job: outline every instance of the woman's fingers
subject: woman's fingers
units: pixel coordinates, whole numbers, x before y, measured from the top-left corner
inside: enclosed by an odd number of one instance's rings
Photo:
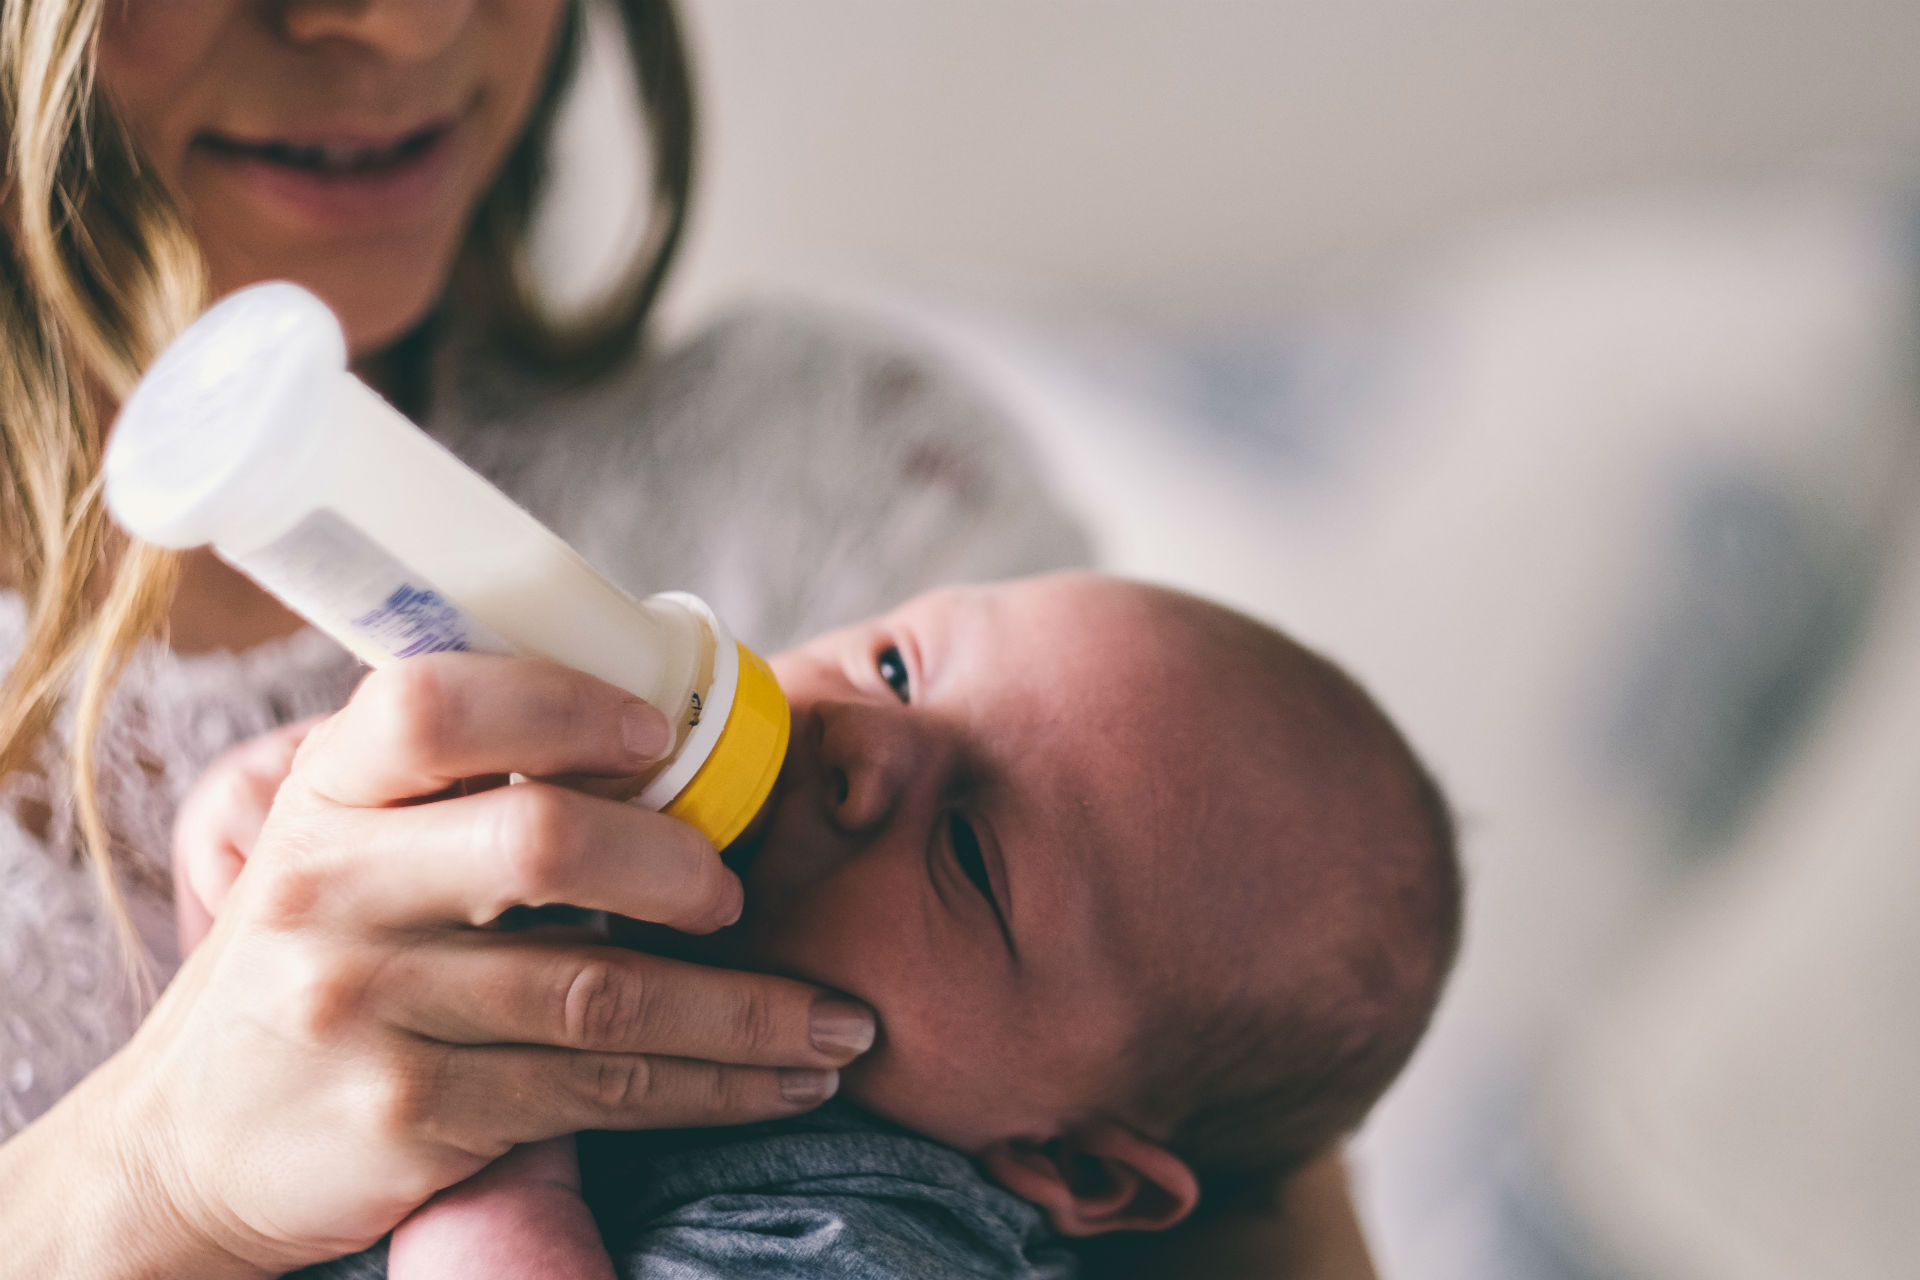
[[[661,712],[606,683],[553,662],[451,652],[412,659],[372,673],[342,712],[315,728],[301,746],[275,819],[309,828],[304,838],[278,842],[285,856],[263,877],[293,892],[278,899],[294,908],[324,898],[376,925],[485,924],[511,906],[560,903],[617,913],[691,932],[709,932],[737,918],[744,896],[737,878],[720,863],[711,845],[690,828],[651,812],[541,784],[503,788],[402,808],[404,802],[444,794],[458,781],[502,773],[632,775],[667,749],[670,730]],[[312,893],[315,878],[338,883],[348,892]]]
[[[464,778],[500,773],[630,775],[663,756],[670,744],[671,729],[663,713],[616,687],[582,673],[545,661],[465,653],[420,656],[373,672],[361,685],[345,708],[310,734],[296,762],[296,772],[312,790],[334,803],[354,807],[377,807],[438,794]]]
[[[462,1145],[520,1144],[587,1129],[683,1128],[746,1123],[790,1116],[818,1105],[838,1091],[838,1073],[831,1069],[749,1067],[654,1055],[595,1053],[517,1046],[488,1046],[452,1051],[433,1081],[431,1095],[422,1100],[429,1113],[426,1128],[461,1137]]]
[[[292,890],[316,873],[335,881],[331,905],[357,921],[404,927],[451,923],[487,924],[511,906],[561,904],[624,915],[690,932],[707,933],[737,920],[744,896],[738,877],[723,865],[710,842],[690,826],[652,811],[542,783],[527,783],[423,805],[374,813],[335,810],[329,852],[297,848],[286,851],[292,862],[269,870],[289,878]],[[341,876],[335,858],[352,858],[352,876]]]
[[[873,1044],[874,1018],[862,1005],[804,983],[772,976],[719,969],[606,946],[559,946],[491,936],[460,947],[419,948],[394,958],[382,975],[389,1019],[427,1038],[462,1045],[517,1043],[613,1053],[645,1053],[753,1066],[833,1068],[845,1065]]]

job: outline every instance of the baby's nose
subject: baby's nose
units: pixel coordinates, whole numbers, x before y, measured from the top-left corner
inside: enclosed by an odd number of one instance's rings
[[[912,775],[914,751],[911,730],[902,723],[904,716],[889,709],[845,704],[821,709],[822,733],[821,745],[827,816],[834,826],[849,833],[867,832],[885,824],[899,803]]]
[[[836,826],[849,831],[861,831],[882,825],[890,809],[880,781],[870,770],[856,768],[850,773],[846,768],[834,767],[829,779],[833,792],[829,799],[829,815]]]

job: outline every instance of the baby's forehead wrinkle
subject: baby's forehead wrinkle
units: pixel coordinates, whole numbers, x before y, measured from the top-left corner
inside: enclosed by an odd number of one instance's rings
[[[1109,972],[1107,951],[1120,899],[1104,851],[1125,835],[1129,806],[1117,806],[1103,794],[1086,759],[1099,750],[1100,735],[1092,727],[1041,714],[1020,725],[1007,756],[995,765],[990,785],[1004,796],[1012,834],[1005,859],[1009,893],[1009,917],[1024,963],[1038,965],[1043,972],[1083,982],[1092,972]]]
[[[1261,951],[1284,945],[1285,920],[1301,905],[1293,833],[1306,814],[1299,812],[1300,751],[1314,752],[1315,716],[1301,714],[1313,701],[1303,656],[1289,640],[1197,602],[1148,597],[1137,688],[1154,688],[1159,696],[1136,697],[1134,714],[1151,717],[1151,727],[1137,725],[1138,756],[1122,773],[1126,781],[1111,807],[1129,817],[1120,837],[1134,843],[1113,848],[1110,918],[1121,961],[1159,985],[1164,997],[1216,977],[1258,938]]]
[[[1056,852],[1060,893],[1077,906],[1081,924],[1066,941],[1082,975],[1102,975],[1128,993],[1141,980],[1155,978],[1161,949],[1157,924],[1168,878],[1179,875],[1169,856],[1177,857],[1178,845],[1170,838],[1169,821],[1180,801],[1167,777],[1133,752],[1121,752],[1111,733],[1090,740],[1084,761],[1104,754],[1107,769],[1075,771],[1057,805]],[[1125,758],[1114,768],[1116,753]]]
[[[972,731],[991,748],[986,772],[995,788],[1009,793],[1021,836],[1034,847],[1008,851],[1012,924],[1027,960],[1044,958],[1078,981],[1111,980],[1125,994],[1144,977],[1142,962],[1163,968],[1169,939],[1157,925],[1170,897],[1180,901],[1179,916],[1192,919],[1191,894],[1181,888],[1191,850],[1185,834],[1196,797],[1186,793],[1191,772],[1168,757],[1205,750],[1205,743],[1170,741],[1169,730],[1190,711],[1157,643],[1164,636],[1156,597],[1143,597],[1137,589],[1054,579],[1012,598],[991,590],[954,594],[953,641],[993,666],[978,673],[1000,695],[988,698]]]

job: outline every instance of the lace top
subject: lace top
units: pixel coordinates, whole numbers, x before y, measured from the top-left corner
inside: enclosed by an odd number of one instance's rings
[[[930,351],[852,316],[769,307],[735,317],[673,352],[639,359],[587,388],[563,388],[505,369],[473,347],[449,341],[436,358],[431,431],[630,590],[689,589],[705,597],[745,642],[766,653],[811,633],[880,610],[938,581],[1008,576],[1085,560],[1085,541],[1050,498],[1018,436]],[[74,719],[69,705],[28,768],[0,781],[0,1140],[22,1128],[124,1042],[141,1014],[79,847],[65,759]],[[149,644],[131,662],[108,709],[97,771],[103,809],[126,868],[122,878],[137,925],[163,980],[177,964],[166,864],[173,811],[200,771],[226,747],[280,723],[340,706],[361,672],[328,638],[306,631],[238,653],[182,655]],[[0,663],[18,653],[25,611],[18,596],[0,591]]]

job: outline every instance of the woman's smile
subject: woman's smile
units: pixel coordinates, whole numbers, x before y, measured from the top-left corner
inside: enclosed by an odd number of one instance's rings
[[[473,112],[470,105],[457,111],[422,116],[419,124],[398,128],[315,127],[254,134],[202,131],[191,142],[189,163],[203,164],[243,199],[254,203],[263,215],[333,232],[376,231],[385,226],[412,221],[432,213],[445,195],[463,137],[462,124]]]
[[[166,185],[198,240],[214,297],[262,279],[290,279],[318,293],[340,315],[356,357],[378,350],[417,326],[442,292],[474,217],[552,76],[567,0],[275,0],[126,0],[106,6],[99,34],[99,74],[150,174]]]

